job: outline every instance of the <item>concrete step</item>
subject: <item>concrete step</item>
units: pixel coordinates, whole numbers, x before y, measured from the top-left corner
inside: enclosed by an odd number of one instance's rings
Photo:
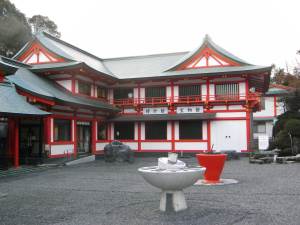
[[[69,166],[71,165],[75,165],[79,164],[84,163],[95,161],[95,155],[91,155],[89,156],[81,157],[81,158],[70,161],[65,163],[65,165]]]

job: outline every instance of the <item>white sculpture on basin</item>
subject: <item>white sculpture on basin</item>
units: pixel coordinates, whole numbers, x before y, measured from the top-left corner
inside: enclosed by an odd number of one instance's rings
[[[158,159],[158,166],[146,167],[139,168],[138,170],[142,175],[145,180],[152,185],[162,190],[161,194],[160,203],[160,210],[163,211],[170,210],[167,207],[167,197],[168,195],[172,196],[172,207],[176,212],[187,209],[187,206],[183,191],[183,189],[188,187],[192,185],[201,177],[205,170],[205,168],[201,167],[196,167],[190,168],[186,167],[185,163],[177,159],[177,154],[172,153],[167,157],[163,157]]]

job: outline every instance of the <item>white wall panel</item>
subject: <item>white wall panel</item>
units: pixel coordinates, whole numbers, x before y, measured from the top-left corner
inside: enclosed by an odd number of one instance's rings
[[[239,152],[242,150],[246,150],[247,148],[247,141],[246,120],[229,120],[225,121],[212,121],[211,124],[211,144],[214,145],[213,149],[217,151],[232,150]]]
[[[245,82],[240,82],[239,85],[239,93],[241,97],[239,98],[244,99],[245,99],[246,91],[246,86]]]
[[[140,88],[140,98],[145,98],[145,88]]]
[[[134,125],[134,140],[138,140],[138,122],[135,122]]]
[[[223,113],[216,113],[216,117],[218,118],[222,118],[227,117],[225,118],[236,117],[246,117],[246,112],[228,112]]]
[[[143,122],[141,122],[141,140],[145,140],[145,123]]]
[[[142,150],[159,150],[157,151],[162,150],[171,150],[171,142],[142,142],[141,145]]]
[[[179,140],[179,122],[177,121],[175,121],[175,140]]]
[[[73,144],[70,144],[66,145],[51,145],[51,155],[69,154],[73,153],[74,151],[74,146]]]
[[[184,142],[180,141],[182,142],[176,142],[175,145],[175,150],[207,150],[207,142]]]
[[[203,140],[207,140],[207,121],[203,121],[202,126],[202,138]]]
[[[258,112],[256,112],[252,115],[255,117],[269,117],[274,116],[274,97],[272,96],[270,97],[265,97],[265,109]]]
[[[138,148],[138,143],[136,142],[122,142],[122,143],[127,145],[133,150],[137,150]]]
[[[72,80],[59,80],[55,82],[57,82],[57,83],[65,88],[70,91],[72,91]]]
[[[167,123],[167,140],[171,140],[172,134],[172,123],[173,122],[169,121]]]
[[[229,110],[241,110],[246,109],[241,105],[229,105]]]
[[[205,100],[206,99],[207,91],[206,84],[202,84],[201,86],[201,90],[202,100]]]
[[[100,151],[104,150],[105,145],[110,144],[107,142],[102,142],[104,143],[100,142],[102,143],[96,143],[96,151]]]

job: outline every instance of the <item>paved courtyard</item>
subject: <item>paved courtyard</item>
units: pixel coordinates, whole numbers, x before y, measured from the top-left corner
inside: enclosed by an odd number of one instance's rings
[[[221,224],[235,225],[239,224],[248,225],[261,224],[282,224],[287,225],[300,224],[300,164],[278,165],[253,165],[248,163],[246,159],[226,162],[223,178],[233,178],[239,180],[239,184],[223,186],[194,186],[185,190],[189,209],[179,213],[162,213],[158,210],[159,200],[159,190],[148,185],[137,172],[138,167],[156,164],[156,158],[138,158],[135,164],[131,165],[120,163],[112,164],[99,161],[81,165],[57,168],[17,177],[1,178],[0,183],[0,224],[11,225],[19,224],[25,225],[60,224],[65,225],[69,224],[114,225],[150,225],[154,224],[169,225],[180,224],[189,225],[210,224],[214,225]],[[196,164],[195,158],[185,159],[190,165]]]

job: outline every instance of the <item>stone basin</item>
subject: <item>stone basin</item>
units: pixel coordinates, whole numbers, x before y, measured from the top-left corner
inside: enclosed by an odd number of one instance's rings
[[[198,167],[188,168],[188,167],[181,169],[161,169],[157,166],[154,166],[150,167],[143,167],[138,169],[138,170],[146,181],[150,184],[160,189],[165,190],[171,190],[175,191],[177,190],[181,190],[188,187],[192,185],[198,180],[201,178],[203,173],[204,173],[205,169],[204,167]]]
[[[143,167],[138,169],[138,170],[146,181],[150,184],[162,190],[161,194],[160,205],[160,211],[166,211],[173,210],[177,212],[187,209],[187,206],[183,191],[183,189],[188,187],[192,185],[201,178],[203,173],[204,173],[205,169],[204,167],[194,167],[190,168],[186,167],[184,168],[162,169],[158,166],[153,166],[149,167]],[[171,198],[171,202],[172,203],[168,204],[168,196],[172,197]]]

